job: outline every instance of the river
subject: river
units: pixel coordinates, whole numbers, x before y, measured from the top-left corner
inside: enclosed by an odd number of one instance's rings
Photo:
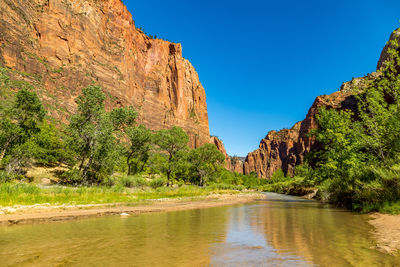
[[[204,209],[147,214],[128,217],[113,216],[55,223],[0,227],[0,266],[369,266],[400,266],[400,259],[371,249],[374,244],[372,234],[373,228],[368,223],[368,216],[337,209],[320,203],[267,192],[268,200],[238,205]]]

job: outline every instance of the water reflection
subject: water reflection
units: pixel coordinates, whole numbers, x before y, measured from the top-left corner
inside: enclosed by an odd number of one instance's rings
[[[88,266],[264,266],[399,266],[400,259],[369,249],[374,243],[369,232],[373,229],[367,224],[367,217],[322,205],[312,201],[306,201],[286,196],[268,194],[269,200],[243,205],[196,210],[142,215],[128,218],[108,217],[69,222],[8,227],[0,227],[0,266]]]
[[[225,242],[215,245],[213,251],[211,263],[216,266],[302,266],[311,266],[312,264],[306,262],[302,258],[291,253],[281,254],[277,253],[276,249],[267,242],[261,224],[258,224],[260,217],[259,209],[255,206],[251,207],[247,206],[242,206],[229,210],[229,222],[227,226],[227,232]]]

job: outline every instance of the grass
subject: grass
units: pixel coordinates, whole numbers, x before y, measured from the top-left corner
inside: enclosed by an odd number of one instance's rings
[[[387,201],[383,202],[379,202],[374,204],[370,204],[368,203],[363,205],[360,210],[361,213],[380,212],[383,213],[395,215],[399,215],[400,213],[400,201],[394,202],[390,202]]]
[[[191,197],[197,197],[206,196],[210,194],[235,194],[241,192],[236,190],[227,190],[217,189],[209,187],[203,188],[195,186],[184,186],[177,188],[170,188],[162,187],[155,189],[137,190],[128,189],[122,186],[104,187],[68,187],[58,186],[40,187],[34,184],[22,183],[4,183],[0,185],[0,206],[26,205],[41,204],[47,203],[56,205],[65,204],[98,204],[121,203],[136,203],[152,199]]]

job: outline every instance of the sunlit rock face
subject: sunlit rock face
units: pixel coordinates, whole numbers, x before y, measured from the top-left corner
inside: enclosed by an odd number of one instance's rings
[[[68,115],[76,109],[75,98],[80,94],[83,87],[93,83],[101,85],[107,97],[107,109],[118,106],[134,106],[139,114],[139,122],[154,130],[165,128],[175,125],[182,127],[189,134],[191,147],[196,147],[209,141],[208,117],[205,91],[201,84],[197,73],[189,61],[183,58],[181,45],[158,39],[152,39],[136,27],[131,15],[121,0],[0,0],[0,64],[13,70],[13,78],[27,81],[35,86],[50,115],[60,121],[65,122]]]
[[[389,41],[384,48],[381,53],[380,59],[379,59],[377,67],[378,70],[382,68],[384,64],[384,62],[388,60],[389,56],[388,51],[389,48],[394,48],[392,42],[392,41],[395,43],[400,44],[400,29],[395,29],[397,30],[393,31],[390,37]],[[400,47],[397,47],[398,51],[400,51]]]
[[[260,144],[258,149],[248,154],[245,160],[244,167],[244,173],[248,174],[255,171],[259,177],[266,178],[270,178],[275,171],[279,169],[283,170],[285,174],[293,175],[295,167],[304,162],[304,157],[306,153],[319,148],[319,144],[317,144],[313,138],[309,136],[309,132],[317,127],[316,116],[319,108],[323,106],[329,109],[348,109],[353,110],[356,115],[357,111],[357,103],[354,94],[356,90],[361,90],[367,88],[370,80],[376,79],[379,75],[379,71],[360,78],[355,78],[341,86],[340,90],[329,95],[318,96],[309,110],[304,120],[295,124],[291,129],[284,129],[278,132],[274,131],[269,132],[265,138],[261,140]],[[378,64],[377,71],[381,68],[389,56],[388,49],[391,45],[389,41],[382,51]],[[400,30],[398,29],[391,34],[390,39],[400,42]]]
[[[225,147],[223,143],[218,137],[214,136],[210,137],[210,143],[215,145],[220,152],[225,155],[225,168],[230,171],[243,174],[243,162],[238,158],[234,158],[234,161],[232,162],[231,158],[227,153]]]

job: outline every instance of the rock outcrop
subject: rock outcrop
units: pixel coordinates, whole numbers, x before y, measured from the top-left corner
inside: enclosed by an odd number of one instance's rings
[[[400,29],[395,29],[397,30],[393,31],[390,37],[389,41],[384,48],[381,53],[380,58],[377,65],[377,70],[381,69],[383,67],[384,63],[389,57],[388,51],[389,47],[394,48],[393,43],[391,42],[398,43],[396,44],[400,45]],[[400,46],[398,46],[397,49],[400,53]]]
[[[215,145],[220,152],[225,156],[225,168],[230,171],[243,174],[243,162],[240,158],[236,157],[230,157],[227,153],[225,147],[223,143],[218,137],[214,136],[213,136],[211,137],[210,138],[210,143],[215,144]]]
[[[210,141],[205,91],[194,68],[189,61],[183,58],[181,45],[149,37],[136,27],[131,15],[121,0],[0,0],[0,65],[10,69],[15,79],[22,80],[34,86],[52,117],[65,122],[68,115],[76,109],[75,99],[80,93],[82,88],[93,83],[101,85],[107,96],[107,108],[131,105],[135,107],[139,114],[139,122],[155,130],[177,125],[187,131],[193,148]]]

